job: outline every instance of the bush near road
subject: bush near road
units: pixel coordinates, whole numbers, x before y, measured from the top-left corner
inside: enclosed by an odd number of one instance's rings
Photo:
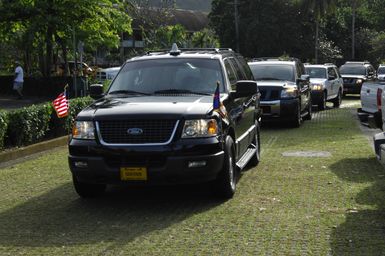
[[[282,128],[275,126],[264,128],[262,132],[262,160],[257,168],[248,170],[241,179],[235,197],[225,202],[214,199],[206,186],[200,187],[131,188],[111,187],[104,197],[92,200],[80,200],[73,190],[67,163],[67,149],[61,149],[34,160],[0,170],[0,255],[307,255],[381,255],[385,250],[384,230],[385,224],[385,173],[383,168],[376,160],[367,139],[361,133],[353,110],[358,106],[344,100],[352,108],[331,109],[314,114],[313,120],[305,123],[298,129]],[[331,153],[331,157],[323,158],[282,157],[282,153],[290,151],[326,151]]]

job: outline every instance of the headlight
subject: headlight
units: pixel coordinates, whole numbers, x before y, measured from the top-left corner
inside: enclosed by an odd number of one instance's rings
[[[364,81],[361,79],[357,79],[356,82],[356,84],[360,84]]]
[[[72,130],[72,134],[73,138],[78,139],[89,139],[87,140],[95,139],[95,129],[94,125],[92,121],[76,121],[74,125]]]
[[[291,98],[296,97],[298,96],[298,92],[297,88],[293,87],[287,87],[289,88],[284,88],[281,92],[281,98]]]
[[[320,84],[312,84],[311,86],[312,90],[322,90],[322,85]]]
[[[216,120],[214,119],[199,119],[197,120],[186,120],[184,126],[182,136],[182,138],[193,138],[206,137],[210,137],[214,136],[218,134],[218,125]]]

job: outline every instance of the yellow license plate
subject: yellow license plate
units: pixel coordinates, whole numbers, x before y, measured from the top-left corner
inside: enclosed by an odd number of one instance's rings
[[[139,180],[143,181],[147,180],[147,169],[144,167],[122,167],[120,170],[120,177],[122,181]]]

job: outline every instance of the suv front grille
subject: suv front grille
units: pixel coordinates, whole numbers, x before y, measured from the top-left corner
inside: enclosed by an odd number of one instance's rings
[[[260,86],[259,88],[261,95],[261,100],[265,101],[278,100],[280,99],[281,92],[281,88],[277,87],[264,86]]]
[[[167,142],[170,140],[177,123],[175,120],[115,120],[111,121],[109,120],[97,122],[99,129],[99,134],[104,143],[111,144],[162,144]],[[129,134],[129,130],[135,130],[136,132]],[[138,130],[142,132],[137,132]]]

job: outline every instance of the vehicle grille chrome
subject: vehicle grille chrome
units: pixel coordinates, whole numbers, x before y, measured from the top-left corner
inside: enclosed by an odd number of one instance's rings
[[[280,98],[281,92],[281,88],[266,86],[260,86],[259,88],[261,95],[261,100],[268,101],[275,100],[279,100]]]
[[[172,139],[175,133],[178,123],[176,120],[105,120],[96,122],[99,138],[102,144],[113,145],[122,145],[133,144],[131,145],[150,144],[161,145],[168,144]],[[127,132],[131,129],[138,129],[142,131],[142,133],[134,134]]]

